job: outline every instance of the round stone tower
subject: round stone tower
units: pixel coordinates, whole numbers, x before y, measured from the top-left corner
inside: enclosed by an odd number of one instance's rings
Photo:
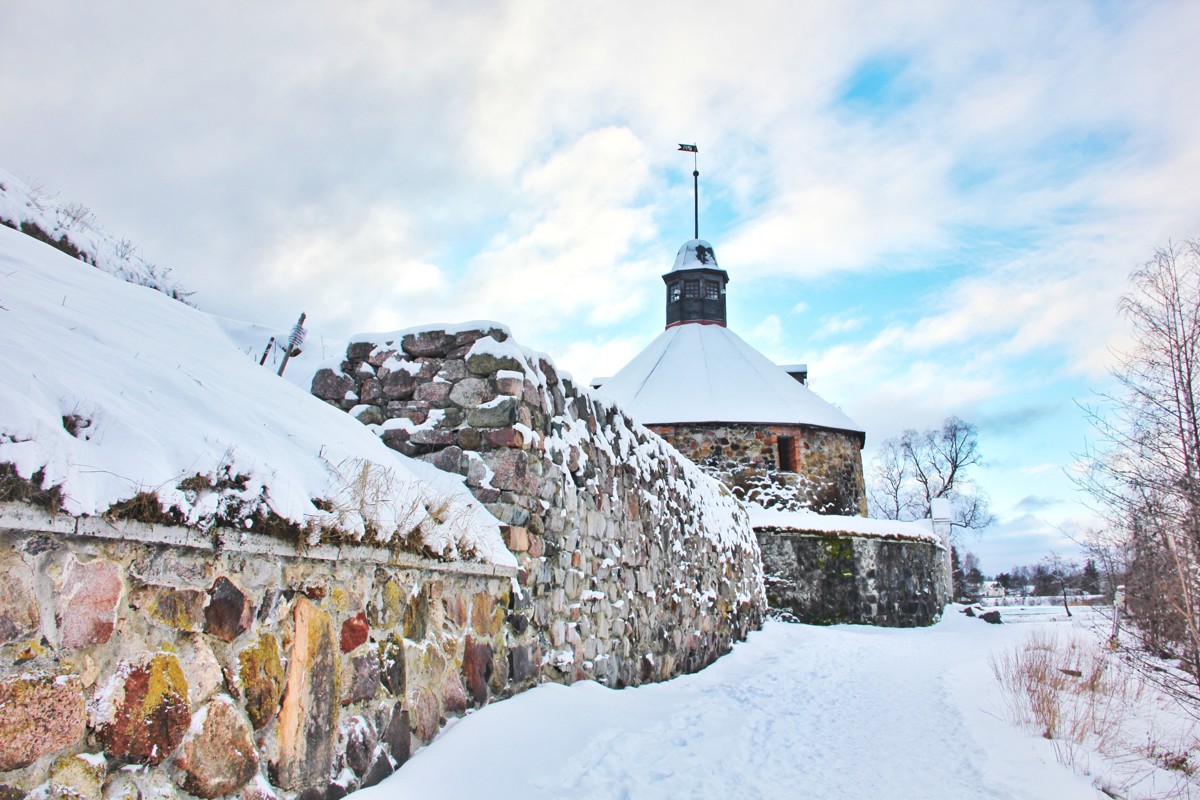
[[[666,286],[666,330],[615,376],[593,384],[689,458],[741,490],[754,487],[765,503],[803,506],[825,514],[866,515],[866,506],[861,454],[866,432],[850,417],[812,392],[804,383],[754,349],[727,327],[726,306],[728,275],[719,265],[711,244],[695,238],[680,247],[673,268],[662,277]]]

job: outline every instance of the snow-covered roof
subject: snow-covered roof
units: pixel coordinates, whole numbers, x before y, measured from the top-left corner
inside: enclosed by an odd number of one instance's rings
[[[729,422],[808,425],[859,432],[865,431],[854,420],[801,384],[726,327],[708,324],[687,324],[670,327],[598,390],[621,405],[643,424]]]
[[[779,530],[825,533],[870,538],[913,539],[929,541],[941,545],[941,538],[932,532],[928,520],[904,521],[876,519],[857,516],[824,515],[808,510],[788,511],[764,508],[753,503],[746,503],[752,527],[756,529]]]
[[[720,269],[712,245],[706,241],[698,239],[686,241],[679,250],[672,271],[703,268],[714,269]]]

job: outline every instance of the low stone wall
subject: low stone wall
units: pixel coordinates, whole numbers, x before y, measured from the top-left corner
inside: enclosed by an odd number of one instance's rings
[[[212,797],[235,795],[250,800],[287,796],[334,798],[379,781],[406,760],[412,748],[433,738],[446,718],[533,684],[539,671],[530,646],[520,642],[525,619],[510,609],[515,570],[494,565],[438,562],[362,547],[315,546],[302,553],[281,540],[228,530],[209,531],[40,515],[24,505],[0,504],[0,798],[19,798],[40,787],[41,796],[87,798]]]
[[[313,394],[352,413],[394,449],[464,476],[469,489],[508,527],[509,547],[518,556],[520,595],[514,595],[515,610],[528,618],[534,668],[548,681],[594,679],[615,687],[665,679],[706,666],[759,625],[765,608],[758,548],[744,510],[725,488],[615,406],[560,376],[548,357],[517,346],[504,327],[489,323],[355,337],[339,367],[323,369],[314,376]]]
[[[857,623],[893,627],[927,626],[939,620],[948,598],[943,548],[931,540],[855,536],[833,533],[756,528],[766,575],[769,608],[799,622],[815,624]]]
[[[771,491],[764,481],[777,483],[792,490],[775,493],[783,506],[809,508],[819,513],[842,515],[866,515],[867,507],[861,452],[864,437],[860,433],[796,425],[756,425],[726,423],[718,425],[701,424],[653,425],[649,426],[684,455],[733,487],[753,494],[746,500],[762,502],[759,490]],[[778,455],[779,439],[792,436],[795,472],[782,473]]]
[[[0,800],[22,797],[143,798],[210,797],[334,799],[387,777],[417,745],[431,741],[447,718],[546,681],[598,680],[615,687],[667,679],[709,664],[760,623],[766,605],[759,552],[746,513],[730,493],[650,432],[557,374],[548,359],[515,346],[501,327],[427,332],[352,344],[344,368],[318,373],[313,390],[368,423],[391,447],[457,473],[499,519],[519,567],[438,561],[387,549],[285,540],[243,530],[182,528],[43,514],[27,504],[0,504]]]

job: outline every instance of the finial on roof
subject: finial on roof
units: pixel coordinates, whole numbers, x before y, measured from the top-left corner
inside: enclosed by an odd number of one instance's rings
[[[679,150],[692,153],[694,157],[694,169],[693,173],[694,183],[694,239],[699,240],[698,213],[698,148],[696,144],[687,144],[679,143]]]

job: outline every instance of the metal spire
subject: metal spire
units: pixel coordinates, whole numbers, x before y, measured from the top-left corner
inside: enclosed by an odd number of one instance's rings
[[[698,148],[696,144],[687,144],[679,143],[679,151],[690,152],[694,155],[694,169],[693,173],[694,183],[694,239],[699,239],[698,210]]]

